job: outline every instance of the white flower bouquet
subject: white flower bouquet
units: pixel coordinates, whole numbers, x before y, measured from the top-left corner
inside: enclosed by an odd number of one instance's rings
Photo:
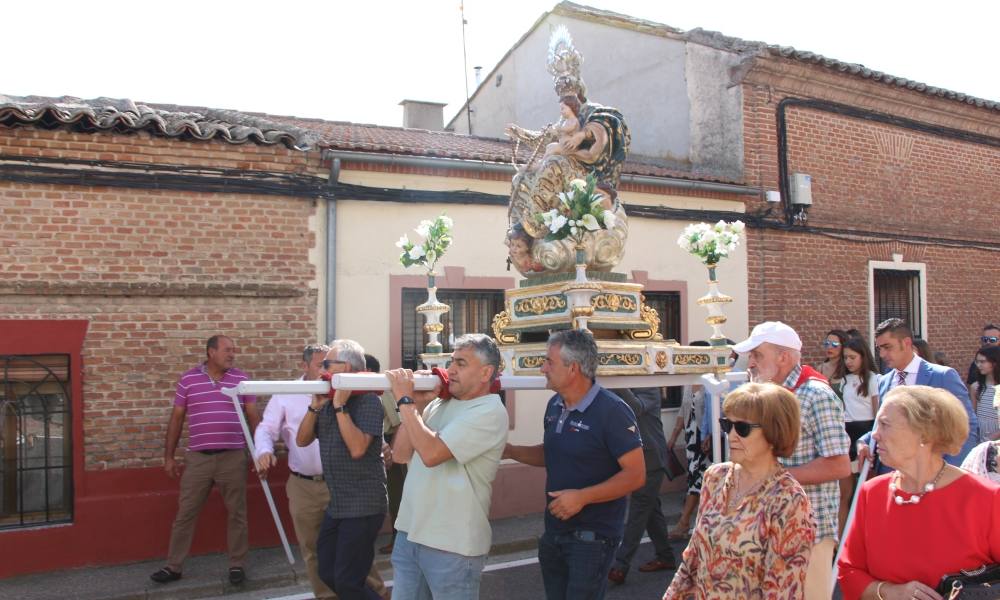
[[[683,233],[678,239],[678,245],[689,253],[696,256],[707,265],[714,265],[734,251],[739,245],[741,236],[745,229],[744,223],[738,220],[730,223],[721,220],[713,226],[706,223],[693,224],[686,227]]]
[[[616,218],[613,212],[605,208],[604,199],[600,194],[595,193],[596,181],[593,176],[588,176],[586,180],[576,178],[570,182],[567,190],[558,194],[560,202],[559,206],[543,213],[535,213],[534,218],[540,224],[544,224],[549,230],[546,240],[552,241],[572,237],[577,243],[582,242],[585,233],[615,227]]]
[[[433,221],[422,220],[414,231],[424,239],[422,243],[412,243],[405,234],[394,244],[403,251],[400,256],[400,263],[407,268],[416,265],[425,267],[428,274],[432,273],[436,263],[450,246],[452,239],[453,220],[443,213]]]

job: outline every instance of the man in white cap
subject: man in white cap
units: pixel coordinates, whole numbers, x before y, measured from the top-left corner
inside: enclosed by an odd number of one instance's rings
[[[806,583],[806,600],[830,597],[833,554],[836,546],[839,504],[839,480],[850,475],[849,438],[846,432],[843,405],[824,377],[817,371],[801,363],[801,339],[792,328],[781,322],[764,322],[756,325],[748,339],[733,346],[736,352],[749,354],[748,366],[753,381],[780,384],[795,393],[800,402],[801,418],[801,436],[795,452],[781,462],[803,487],[809,497],[817,527],[816,542],[812,549]]]

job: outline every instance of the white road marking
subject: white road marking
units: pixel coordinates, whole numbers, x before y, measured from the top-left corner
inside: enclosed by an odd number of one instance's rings
[[[538,563],[537,556],[528,558],[485,565],[483,572],[489,572],[519,567]],[[271,598],[268,600],[311,600],[314,594],[308,593],[303,594],[297,594],[286,596]],[[647,536],[640,539],[640,544],[650,543],[651,539]],[[394,583],[393,579],[384,582],[387,588],[392,588]]]

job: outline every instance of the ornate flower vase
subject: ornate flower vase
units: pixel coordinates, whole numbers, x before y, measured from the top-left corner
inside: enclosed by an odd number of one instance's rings
[[[429,354],[442,354],[443,347],[438,338],[444,330],[444,326],[441,322],[441,317],[451,310],[449,306],[438,301],[436,294],[435,273],[428,273],[428,298],[426,302],[416,307],[416,311],[424,316],[426,322],[423,328],[428,337],[428,341],[425,347],[425,352]]]
[[[588,330],[587,324],[594,311],[592,304],[592,299],[600,290],[600,286],[588,280],[586,274],[586,249],[582,242],[578,242],[575,248],[576,258],[575,262],[576,278],[563,288],[563,293],[567,299],[573,320],[573,327],[577,329]]]
[[[713,328],[713,334],[708,340],[711,346],[726,346],[726,336],[722,333],[721,326],[728,320],[723,311],[723,305],[733,302],[733,298],[721,293],[718,288],[719,283],[716,274],[717,263],[707,263],[709,274],[709,293],[697,300],[698,304],[706,307],[709,314],[705,321]],[[719,359],[724,363],[724,358]]]

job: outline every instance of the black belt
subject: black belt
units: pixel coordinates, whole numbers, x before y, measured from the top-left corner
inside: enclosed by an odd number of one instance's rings
[[[324,481],[324,475],[307,475],[299,473],[295,471],[290,471],[291,474],[300,478],[308,480],[320,482]]]
[[[195,451],[206,455],[213,455],[228,451],[234,449],[207,449],[205,450],[197,450]]]

